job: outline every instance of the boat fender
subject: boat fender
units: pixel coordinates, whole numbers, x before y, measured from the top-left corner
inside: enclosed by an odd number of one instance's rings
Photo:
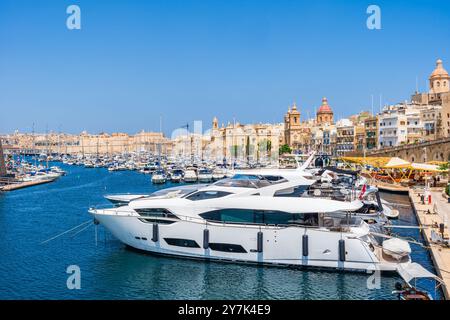
[[[263,232],[259,231],[257,235],[257,252],[259,253],[263,252]]]
[[[208,249],[209,247],[209,229],[204,229],[203,234],[203,247],[204,249]]]
[[[302,255],[306,257],[307,257],[309,253],[308,250],[308,234],[307,236],[306,234],[302,236]]]
[[[153,224],[153,228],[152,241],[154,242],[158,242],[159,240],[159,227],[157,223],[155,223]]]
[[[345,249],[345,240],[341,239],[339,241],[339,261],[345,261],[346,252]]]

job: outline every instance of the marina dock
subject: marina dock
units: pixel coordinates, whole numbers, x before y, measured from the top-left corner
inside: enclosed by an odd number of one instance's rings
[[[440,234],[439,226],[442,222],[445,224],[444,231],[444,238],[448,239],[449,233],[448,223],[450,216],[450,204],[442,195],[440,191],[435,191],[431,190],[431,204],[428,204],[427,198],[424,205],[421,197],[424,193],[424,189],[409,189],[409,197],[412,203],[413,209],[417,217],[419,225],[422,229],[422,233],[427,245],[429,246],[432,259],[438,276],[443,280],[444,284],[442,288],[445,297],[448,301],[450,298],[450,248],[432,241],[432,233],[436,234]]]
[[[49,183],[53,181],[55,181],[51,179],[47,179],[43,180],[30,181],[22,182],[8,182],[10,183],[4,185],[0,185],[0,191],[11,191],[20,189],[33,186],[38,185]]]

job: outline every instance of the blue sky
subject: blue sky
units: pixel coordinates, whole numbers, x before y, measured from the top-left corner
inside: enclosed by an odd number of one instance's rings
[[[375,109],[377,111],[381,92],[383,104],[406,100],[415,89],[417,76],[420,90],[424,90],[427,78],[433,69],[437,58],[443,59],[445,68],[450,71],[450,1],[319,1],[149,0],[105,1],[1,0],[0,8],[0,132],[31,131],[34,122],[36,131],[50,130],[76,133],[86,130],[90,132],[136,132],[142,130],[159,130],[160,116],[163,120],[163,131],[167,134],[187,121],[204,120],[208,126],[215,115],[221,123],[236,120],[242,123],[257,122],[281,122],[289,104],[296,101],[303,118],[313,115],[323,96],[327,96],[337,118],[347,116],[363,109],[370,110],[371,94],[375,95]],[[382,30],[366,29],[366,8],[371,4],[380,5],[382,17]],[[67,30],[66,25],[66,9],[71,3],[81,7],[81,30]]]

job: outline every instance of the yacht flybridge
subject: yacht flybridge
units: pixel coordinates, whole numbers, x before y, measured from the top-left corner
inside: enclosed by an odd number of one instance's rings
[[[309,196],[308,189],[317,181],[279,170],[268,175],[238,174],[210,185],[181,190],[174,188],[169,192],[132,199],[126,205],[105,209],[91,208],[89,212],[121,241],[130,247],[154,253],[191,258],[249,263],[303,266],[364,271],[377,270],[396,271],[398,266],[411,263],[409,242],[398,239],[387,243],[372,233],[372,227],[362,219],[368,204],[358,199],[335,199]]]

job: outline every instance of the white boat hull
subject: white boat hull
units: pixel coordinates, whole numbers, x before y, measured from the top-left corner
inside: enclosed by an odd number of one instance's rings
[[[246,252],[226,252],[203,248],[204,231],[206,227],[205,223],[182,220],[172,224],[158,224],[158,241],[152,241],[153,231],[153,223],[142,222],[137,216],[118,216],[102,214],[94,214],[95,218],[111,232],[115,237],[128,246],[153,253],[183,257],[213,260],[222,260],[246,263],[250,263],[317,267],[357,271],[379,270],[384,271],[395,271],[398,263],[380,262],[367,243],[355,238],[346,238],[347,234],[318,229],[299,227],[292,227],[227,225],[220,223],[208,223],[207,228],[209,232],[209,246],[214,243],[232,244],[241,246]],[[197,247],[190,247],[170,245],[165,239],[169,238],[194,240]],[[345,241],[345,261],[340,261],[339,254],[339,241],[342,237]],[[303,256],[303,238],[304,234],[308,235],[308,256]],[[260,230],[263,235],[263,241],[262,252],[257,252],[258,233]]]

